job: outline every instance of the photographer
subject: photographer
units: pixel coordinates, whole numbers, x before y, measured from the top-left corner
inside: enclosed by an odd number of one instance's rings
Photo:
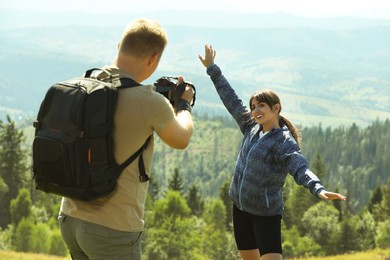
[[[138,159],[123,170],[118,182],[117,189],[111,194],[103,198],[91,201],[82,201],[66,198],[62,198],[59,220],[62,236],[70,252],[73,259],[129,259],[136,260],[141,259],[141,248],[140,241],[142,232],[144,228],[144,209],[148,186],[148,182],[140,182],[138,178],[139,174]],[[115,159],[120,164],[141,147],[146,139],[152,135],[151,141],[142,154],[146,172],[150,173],[153,154],[153,135],[154,131],[170,147],[178,149],[184,149],[188,146],[193,130],[193,124],[190,104],[193,99],[194,92],[192,87],[186,85],[175,107],[171,105],[169,100],[155,90],[155,86],[148,85],[124,89],[119,92],[118,101],[114,122]],[[167,37],[165,32],[157,22],[144,19],[134,20],[126,29],[118,45],[118,53],[112,64],[103,68],[115,76],[128,77],[140,83],[150,77],[157,67],[167,42]],[[181,84],[184,80],[179,76],[176,84]]]

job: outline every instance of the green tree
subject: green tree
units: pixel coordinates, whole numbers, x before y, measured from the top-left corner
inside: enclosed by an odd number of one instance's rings
[[[51,241],[49,249],[49,254],[54,255],[62,256],[66,256],[68,251],[66,246],[64,242],[60,232],[58,228],[53,230],[52,231]]]
[[[196,251],[198,250],[198,245],[201,243],[196,224],[195,218],[178,218],[168,217],[163,219],[158,227],[149,228],[147,241],[145,242],[144,257],[149,260],[159,259],[160,260],[179,260],[184,259],[195,260],[194,256]]]
[[[160,200],[156,201],[153,214],[153,226],[160,226],[163,222],[163,220],[168,218],[174,221],[180,218],[184,218],[189,216],[191,211],[187,204],[185,200],[178,191],[168,190],[165,198]]]
[[[332,204],[325,202],[321,202],[314,205],[305,212],[301,221],[304,223],[304,234],[306,235],[323,248],[325,253],[327,254],[338,253],[334,251],[336,250],[335,242],[340,230],[338,223],[338,211],[334,208]]]
[[[4,198],[4,197],[8,192],[8,188],[2,177],[0,175],[0,198]]]
[[[375,221],[371,213],[367,210],[361,214],[359,215],[358,228],[357,227],[358,236],[359,240],[358,245],[360,245],[360,249],[364,251],[367,251],[375,248]]]
[[[355,217],[344,220],[344,221],[341,222],[340,233],[338,237],[338,244],[337,242],[338,252],[336,253],[345,253],[353,251],[357,251],[360,250],[359,239],[358,230],[357,232],[358,226],[357,222]]]
[[[16,251],[27,252],[28,252],[32,251],[32,241],[34,240],[33,233],[34,227],[34,223],[31,219],[27,219],[23,218],[19,223],[16,229],[15,240],[15,247]],[[38,239],[40,238],[35,238]]]
[[[194,228],[197,225],[196,218],[190,218],[190,213],[191,211],[185,200],[178,191],[168,190],[164,199],[156,200],[151,220],[144,245],[145,257],[148,259],[159,259],[163,260],[168,259],[192,259],[193,252],[197,247],[200,242],[200,235],[196,233],[198,229]]]
[[[47,221],[52,218],[57,218],[57,217],[61,203],[61,196],[60,196],[53,194],[42,192],[43,191],[33,189],[32,191],[31,189],[31,196],[32,202],[34,206],[33,211],[35,210],[37,214],[33,215],[37,218],[42,221]]]
[[[190,188],[188,194],[187,199],[186,197],[187,203],[188,205],[191,210],[192,214],[199,217],[202,214],[204,206],[204,202],[202,198],[199,193],[199,190],[196,184],[193,184]]]
[[[145,209],[146,211],[153,210],[154,204],[154,203],[158,198],[160,191],[160,187],[157,179],[152,176],[149,180],[148,195],[146,198]]]
[[[327,186],[327,184],[325,180],[326,174],[326,168],[321,155],[318,153],[317,152],[315,159],[311,164],[311,167],[313,171],[325,186]]]
[[[152,177],[149,180],[149,184],[148,193],[150,197],[151,197],[153,201],[157,199],[160,192],[160,185],[157,179],[156,179]]]
[[[16,227],[20,221],[24,218],[28,218],[31,214],[31,210],[32,202],[31,202],[29,190],[28,190],[24,188],[19,190],[19,194],[16,199],[12,199],[10,207],[12,224],[13,223]]]
[[[377,186],[371,194],[367,208],[370,213],[374,213],[373,212],[374,205],[380,204],[383,198],[383,195],[381,186]]]
[[[308,189],[302,186],[296,185],[292,186],[286,181],[286,186],[290,187],[288,198],[286,200],[286,209],[285,213],[286,218],[285,222],[288,228],[295,226],[297,227],[301,234],[303,233],[305,224],[301,221],[304,213],[312,206],[320,201],[317,197],[313,196]],[[323,164],[322,157],[318,153],[311,167],[313,172],[323,181],[325,177],[325,165]]]
[[[386,220],[386,221],[378,223],[377,229],[376,242],[377,246],[380,248],[390,248],[390,220]]]
[[[390,218],[390,177],[389,177],[386,185],[381,187],[382,193],[383,196],[381,201],[380,202],[373,205],[373,213],[374,219],[378,222],[385,221]]]
[[[340,223],[343,219],[344,218],[343,213],[343,205],[345,205],[341,203],[344,201],[337,200],[333,200],[332,202],[334,207],[338,210],[339,214],[339,221]],[[333,192],[340,193],[338,189],[336,188]]]
[[[225,231],[226,215],[225,207],[223,203],[220,199],[214,199],[209,203],[208,203],[203,214],[203,219],[207,225],[208,225],[212,226],[215,231],[217,229]]]
[[[308,237],[300,235],[298,229],[294,226],[288,230],[283,227],[282,236],[282,241],[283,255],[286,257],[316,256],[323,255],[324,253],[321,248],[318,244]]]
[[[223,203],[225,207],[226,215],[226,227],[228,231],[231,231],[232,229],[232,213],[233,203],[229,196],[230,182],[230,180],[226,180],[228,181],[225,181],[221,188],[220,187],[219,197]]]
[[[383,215],[385,220],[390,218],[390,177],[388,177],[386,186],[383,189],[383,199],[381,203],[381,207],[383,211]]]
[[[25,138],[22,131],[17,129],[14,122],[7,115],[7,123],[0,121],[0,176],[6,185],[7,187],[6,192],[2,194],[0,201],[0,227],[5,228],[10,222],[10,204],[11,200],[17,197],[19,189],[27,186],[27,180],[28,176],[27,171],[28,169],[26,161],[26,151],[22,150],[22,145],[25,140]]]
[[[205,254],[216,260],[225,260],[227,257],[227,253],[229,250],[229,246],[228,239],[226,231],[226,214],[225,207],[223,203],[220,199],[214,199],[209,203],[208,203],[203,214],[203,219],[206,224],[203,234],[203,250]]]
[[[13,245],[14,229],[14,225],[10,224],[7,229],[3,230],[0,231],[0,251],[3,250],[7,250],[9,251],[13,249]]]
[[[179,171],[176,167],[174,170],[174,173],[171,178],[169,183],[168,187],[170,190],[177,191],[181,194],[183,194],[183,179],[179,172]]]
[[[32,234],[32,238],[30,251],[35,253],[39,253],[48,254],[49,252],[51,241],[51,231],[48,225],[43,223],[39,223],[34,226],[34,228]]]
[[[310,207],[319,201],[319,199],[312,195],[309,190],[302,186],[295,185],[292,190],[290,196],[286,202],[286,215],[287,213],[291,222],[287,227],[296,226],[302,235],[304,231],[306,223],[302,222],[302,219],[305,213]]]

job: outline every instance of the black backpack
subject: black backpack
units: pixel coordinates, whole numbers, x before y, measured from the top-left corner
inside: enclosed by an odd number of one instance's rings
[[[36,189],[55,194],[75,199],[87,201],[108,195],[115,189],[118,178],[123,170],[139,156],[140,182],[149,181],[143,162],[142,153],[149,143],[151,136],[145,141],[143,146],[123,163],[118,165],[114,157],[114,143],[113,139],[114,117],[118,91],[124,88],[141,86],[132,79],[112,77],[110,73],[101,69],[91,69],[86,72],[84,77],[76,78],[55,84],[48,90],[39,110],[37,119],[34,123],[35,131],[35,137],[33,143],[33,178],[35,182]],[[94,74],[97,70],[105,76],[102,81],[90,76]]]

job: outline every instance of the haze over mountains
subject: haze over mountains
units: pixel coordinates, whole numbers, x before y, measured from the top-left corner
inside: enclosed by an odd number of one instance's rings
[[[282,112],[294,122],[306,126],[321,124],[326,126],[349,125],[353,123],[365,125],[377,119],[384,120],[390,117],[390,20],[374,20],[353,18],[311,19],[282,14],[249,15],[226,13],[149,13],[142,16],[157,19],[168,31],[169,43],[156,73],[146,83],[151,83],[161,75],[182,75],[197,86],[197,102],[194,111],[201,113],[226,114],[202,65],[196,56],[203,53],[204,43],[211,43],[217,50],[216,62],[246,104],[252,91],[263,88],[273,89],[280,95],[283,108]],[[82,75],[86,69],[110,64],[115,55],[117,43],[127,22],[141,16],[136,14],[58,13],[34,13],[0,10],[0,119],[9,113],[14,119],[35,115],[47,88],[55,82]]]

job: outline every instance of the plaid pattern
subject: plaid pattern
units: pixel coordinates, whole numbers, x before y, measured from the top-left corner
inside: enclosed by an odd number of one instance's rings
[[[292,135],[286,126],[277,129],[273,129],[266,135],[260,139],[258,134],[262,129],[261,125],[254,122],[247,108],[236,94],[234,90],[226,79],[217,65],[214,64],[207,68],[207,73],[210,77],[224,105],[236,121],[241,131],[244,135],[231,184],[229,194],[235,205],[240,209],[255,215],[264,216],[282,215],[284,208],[284,204],[282,194],[282,189],[288,173],[292,175],[296,183],[309,189],[312,194],[316,195],[324,188],[317,176],[308,168],[308,164]]]

